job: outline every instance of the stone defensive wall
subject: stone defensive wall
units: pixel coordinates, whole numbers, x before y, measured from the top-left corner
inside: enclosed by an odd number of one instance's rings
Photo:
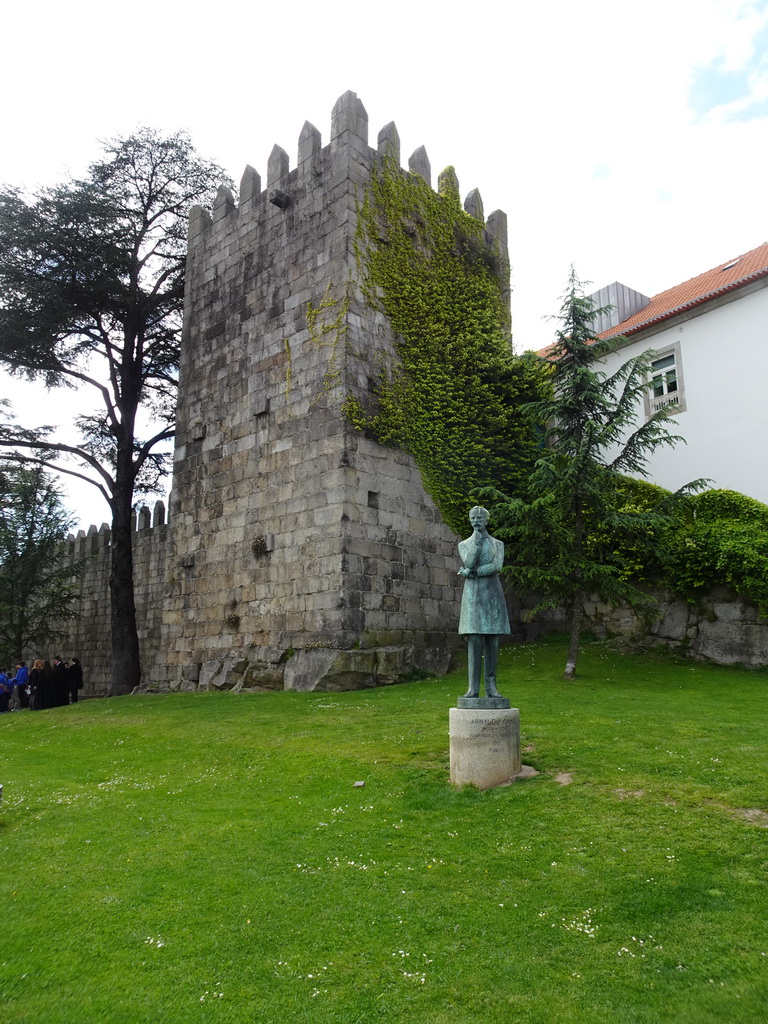
[[[423,488],[418,468],[404,452],[382,447],[350,426],[342,409],[347,397],[368,403],[381,368],[397,362],[397,340],[385,315],[366,299],[356,256],[357,211],[375,168],[384,157],[399,163],[399,138],[394,122],[381,129],[375,149],[368,144],[368,116],[358,96],[348,91],[334,104],[328,143],[309,122],[300,130],[296,167],[278,145],[268,159],[265,186],[255,168],[246,167],[237,198],[223,186],[211,212],[198,208],[191,211],[173,476],[168,525],[160,523],[136,531],[135,570],[144,686],[152,689],[241,688],[346,688],[394,682],[415,673],[446,671],[455,646],[460,594],[456,540]],[[84,577],[81,615],[70,645],[90,668],[94,690],[107,687],[107,531],[92,529],[73,544],[94,556]],[[506,217],[498,210],[485,220],[478,191],[468,194],[464,209],[484,223],[489,248],[506,247]],[[408,173],[432,178],[427,153],[422,146],[408,159]]]
[[[400,159],[395,125],[382,129],[376,150],[368,146],[368,117],[355,93],[345,93],[333,108],[329,143],[307,122],[299,134],[297,166],[291,169],[287,152],[275,145],[268,163],[265,189],[255,169],[245,168],[237,204],[230,190],[221,188],[212,213],[197,208],[191,214],[184,335],[182,346],[168,569],[170,579],[162,629],[165,664],[157,667],[156,680],[166,686],[340,688],[392,682],[416,671],[446,671],[456,639],[459,595],[455,539],[422,486],[419,469],[405,453],[380,446],[351,428],[342,409],[348,395],[365,401],[381,367],[397,361],[395,336],[387,320],[364,296],[355,250],[358,208],[380,155]],[[430,174],[423,148],[411,159],[411,173]]]
[[[91,525],[87,531],[81,530],[66,542],[66,557],[70,563],[82,565],[82,575],[78,583],[78,596],[75,606],[77,616],[68,626],[69,638],[57,647],[63,657],[78,657],[84,667],[84,695],[103,694],[107,692],[110,675],[111,644],[109,579],[110,571],[110,528],[106,523],[98,527]],[[134,518],[134,584],[139,636],[144,663],[154,665],[160,658],[161,630],[163,602],[166,585],[166,556],[169,531],[164,503],[157,500],[152,510],[143,506]]]

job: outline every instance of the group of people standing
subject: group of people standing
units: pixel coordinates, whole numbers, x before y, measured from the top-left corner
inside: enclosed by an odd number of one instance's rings
[[[0,713],[21,709],[39,710],[78,702],[78,693],[83,685],[83,671],[78,658],[65,661],[58,654],[51,661],[39,659],[34,661],[30,671],[24,661],[16,664],[14,676],[8,671],[0,669]]]

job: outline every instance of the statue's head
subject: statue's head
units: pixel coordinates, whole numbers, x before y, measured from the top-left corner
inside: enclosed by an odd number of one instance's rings
[[[469,513],[469,520],[473,528],[476,524],[480,524],[486,526],[490,517],[488,510],[481,506],[474,506]]]

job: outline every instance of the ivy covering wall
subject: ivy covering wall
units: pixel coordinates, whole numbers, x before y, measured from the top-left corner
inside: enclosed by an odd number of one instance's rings
[[[421,471],[424,484],[452,530],[464,534],[473,488],[492,483],[512,494],[523,488],[539,447],[539,438],[521,411],[524,403],[540,398],[547,381],[547,367],[534,357],[516,357],[511,351],[506,293],[509,271],[505,252],[487,241],[484,223],[463,211],[454,169],[444,170],[436,193],[420,175],[404,172],[394,161],[382,160],[358,208],[357,255],[366,299],[373,307],[385,313],[398,337],[398,366],[381,366],[375,389],[375,404],[366,409],[356,399],[347,399],[346,414],[357,428],[369,431],[380,443],[400,447],[412,455]]]

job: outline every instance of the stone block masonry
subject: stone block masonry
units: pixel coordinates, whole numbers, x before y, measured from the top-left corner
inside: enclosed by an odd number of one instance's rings
[[[168,525],[137,533],[137,589],[153,595],[142,628],[143,685],[154,689],[316,687],[335,689],[393,682],[415,672],[446,671],[455,644],[460,594],[456,540],[423,488],[418,468],[403,452],[382,447],[351,428],[341,407],[348,396],[364,401],[381,367],[396,361],[396,338],[384,314],[373,310],[363,293],[355,252],[358,206],[381,154],[399,159],[399,141],[394,123],[381,130],[377,151],[368,145],[368,116],[358,96],[348,91],[334,105],[328,145],[314,126],[305,123],[299,137],[297,166],[291,170],[287,152],[277,145],[269,157],[265,189],[257,170],[245,168],[237,202],[228,188],[221,188],[211,213],[197,207],[191,212],[173,478]],[[108,632],[104,643],[105,575],[93,561],[93,586],[101,616],[88,654],[94,675],[108,677]],[[489,245],[503,244],[499,211],[487,219]],[[430,175],[427,154],[422,148],[411,158],[412,173]],[[479,194],[472,192],[471,208],[482,211]]]
[[[67,557],[71,563],[81,563],[83,571],[78,587],[79,596],[75,608],[77,615],[68,625],[69,635],[67,640],[55,645],[64,658],[78,657],[84,667],[84,695],[104,694],[107,690],[110,677],[110,598],[108,585],[110,570],[110,528],[103,523],[98,529],[95,525],[71,538],[67,546]],[[165,521],[165,505],[158,500],[152,514],[145,506],[134,520],[135,531],[133,546],[136,611],[140,645],[144,664],[153,665],[160,659],[162,612],[167,583],[166,556],[169,528]],[[36,657],[48,657],[52,652],[26,651],[29,661]]]

